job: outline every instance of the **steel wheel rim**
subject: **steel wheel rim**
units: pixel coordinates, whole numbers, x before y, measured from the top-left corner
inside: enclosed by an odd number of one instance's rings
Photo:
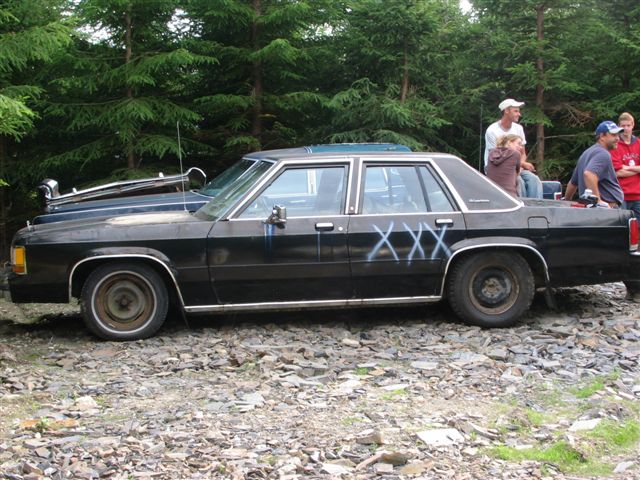
[[[134,272],[127,271],[113,272],[101,280],[96,286],[92,300],[92,307],[95,318],[99,320],[103,327],[112,332],[135,332],[144,328],[155,316],[157,309],[157,297],[151,283],[144,277]]]
[[[518,297],[520,290],[519,284],[515,276],[511,270],[496,266],[484,268],[474,274],[469,285],[469,295],[474,307],[483,313],[489,315],[496,315],[501,314],[509,310],[515,303]]]

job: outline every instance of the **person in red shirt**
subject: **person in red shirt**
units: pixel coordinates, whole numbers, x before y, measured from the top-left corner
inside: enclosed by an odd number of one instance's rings
[[[633,116],[625,111],[619,117],[618,125],[624,130],[620,133],[620,140],[616,148],[610,152],[614,169],[619,182],[624,194],[624,201],[623,208],[631,210],[635,212],[636,217],[640,218],[640,142],[637,137],[633,135],[633,130],[635,123]]]
[[[616,171],[616,175],[624,194],[624,199],[623,208],[631,210],[635,213],[636,217],[640,219],[640,142],[637,137],[633,135],[633,130],[635,123],[633,116],[629,112],[625,112],[620,115],[618,124],[623,130],[620,134],[620,140],[616,148],[611,151],[611,155],[613,166]],[[629,281],[625,283],[627,290],[627,299],[640,303],[640,281]]]

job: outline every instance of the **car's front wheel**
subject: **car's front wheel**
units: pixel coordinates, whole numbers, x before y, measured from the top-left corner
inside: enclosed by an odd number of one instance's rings
[[[154,269],[142,264],[113,263],[100,266],[90,274],[82,289],[81,302],[84,321],[91,332],[104,339],[113,340],[135,340],[149,337],[156,333],[166,318],[169,303],[167,289],[162,279]]]
[[[460,318],[467,323],[484,327],[505,327],[513,325],[531,305],[535,289],[532,271],[525,259],[519,254],[512,252],[485,252],[470,255],[456,262],[449,277],[447,294],[451,307]]]

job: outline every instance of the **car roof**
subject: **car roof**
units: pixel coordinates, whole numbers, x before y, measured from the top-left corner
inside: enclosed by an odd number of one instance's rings
[[[430,152],[420,152],[383,150],[378,151],[374,150],[370,151],[365,150],[341,151],[340,150],[323,152],[308,152],[302,149],[287,149],[263,151],[247,155],[243,158],[254,160],[264,160],[273,162],[277,162],[286,160],[305,161],[316,161],[324,159],[334,159],[338,157],[342,158],[346,155],[350,156],[356,154],[363,159],[377,159],[404,161],[414,161],[430,159],[438,163],[443,161],[448,162],[459,162],[466,163],[461,159],[451,154]]]
[[[244,158],[256,160],[267,159],[273,159],[285,156],[306,154],[313,153],[349,153],[380,152],[411,152],[411,149],[407,146],[399,144],[387,143],[342,143],[338,144],[322,144],[291,148],[283,149],[267,150],[249,153]]]

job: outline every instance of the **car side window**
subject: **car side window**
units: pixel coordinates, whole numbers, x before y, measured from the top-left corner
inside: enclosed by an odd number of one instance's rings
[[[280,173],[249,205],[239,216],[239,218],[258,218],[263,219],[269,216],[275,205],[286,207],[288,218],[324,215],[340,215],[344,210],[346,166],[337,167],[287,168]]]
[[[431,172],[425,166],[421,166],[420,171],[426,192],[429,206],[429,211],[434,212],[449,212],[456,211],[444,187],[439,183]]]
[[[374,166],[368,165],[365,170],[362,214],[382,214],[428,212],[427,207],[417,170],[415,166]]]

